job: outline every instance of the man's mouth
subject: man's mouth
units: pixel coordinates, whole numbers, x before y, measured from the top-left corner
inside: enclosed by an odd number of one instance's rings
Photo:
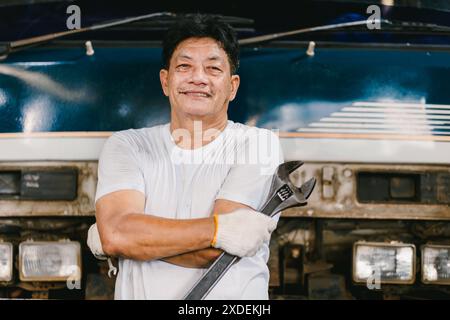
[[[210,98],[212,95],[210,93],[201,91],[191,91],[185,90],[187,91],[180,91],[180,93],[188,96],[195,97],[199,97]]]

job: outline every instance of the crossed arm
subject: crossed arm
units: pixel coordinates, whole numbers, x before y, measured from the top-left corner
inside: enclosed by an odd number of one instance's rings
[[[210,245],[214,235],[214,222],[212,216],[207,218],[182,220],[178,219],[170,219],[144,214],[145,196],[140,192],[132,190],[121,190],[104,196],[96,202],[96,214],[97,224],[103,249],[106,254],[112,256],[119,256],[136,260],[150,260],[159,259],[180,266],[192,268],[207,268],[223,251],[212,247]],[[215,203],[213,211],[218,214],[230,212],[239,208],[249,208],[243,204],[219,198]]]

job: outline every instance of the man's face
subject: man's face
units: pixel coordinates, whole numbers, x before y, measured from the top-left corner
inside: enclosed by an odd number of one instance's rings
[[[175,50],[171,58],[169,70],[162,69],[160,72],[160,78],[164,94],[169,97],[172,111],[177,113],[183,116],[195,119],[212,118],[226,114],[229,101],[234,100],[239,84],[239,76],[235,75],[231,75],[230,64],[226,53],[214,39],[208,38],[189,38],[180,43]]]

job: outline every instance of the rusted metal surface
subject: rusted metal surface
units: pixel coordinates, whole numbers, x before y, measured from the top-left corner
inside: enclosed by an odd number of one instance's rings
[[[450,172],[450,166],[399,165],[385,164],[377,165],[355,164],[306,163],[302,168],[291,175],[292,180],[298,186],[305,182],[307,177],[315,176],[317,180],[316,188],[310,198],[306,207],[293,208],[283,211],[283,217],[333,218],[374,219],[442,220],[450,220],[450,204],[391,203],[359,203],[356,194],[356,173],[363,171],[390,173],[415,173],[422,174],[443,173],[446,177]],[[437,194],[440,201],[446,202],[448,195],[446,186],[438,187]]]
[[[92,273],[87,275],[86,285],[85,300],[113,300],[114,296],[115,278],[109,279],[106,274],[98,273],[100,274],[94,274]]]
[[[303,273],[307,286],[299,282],[293,286],[288,286],[283,291],[280,283],[280,287],[272,287],[272,298],[319,299],[384,299],[397,296],[429,299],[435,297],[447,300],[450,293],[449,288],[441,285],[423,283],[418,279],[420,271],[417,271],[415,284],[405,285],[381,284],[381,290],[372,290],[365,285],[352,282],[353,244],[359,241],[384,243],[388,244],[393,242],[400,243],[414,244],[418,248],[425,244],[448,245],[450,236],[450,224],[446,221],[401,220],[335,219],[294,218],[289,217],[280,219],[278,227],[272,236],[273,240],[271,246],[277,241],[277,247],[301,245],[305,252],[305,259],[303,267]],[[321,259],[316,259],[319,239],[320,239]],[[318,229],[313,227],[321,220],[322,227]],[[280,267],[271,271],[272,278],[272,272],[281,271]],[[342,278],[346,279],[345,286],[342,286]],[[321,231],[322,237],[316,233]],[[420,254],[415,257],[420,260]]]
[[[276,241],[271,241],[270,246],[270,253],[268,263],[268,267],[270,272],[269,283],[269,287],[278,287],[281,285],[280,280],[280,269],[279,252],[280,248],[278,242]]]
[[[293,173],[291,177],[297,186],[305,182],[306,177],[315,176],[318,180],[316,189],[311,196],[308,206],[290,209],[283,211],[283,217],[334,218],[382,219],[443,220],[450,220],[450,205],[443,203],[449,200],[446,186],[450,182],[438,181],[441,185],[437,190],[437,196],[441,204],[397,203],[358,203],[356,192],[356,173],[363,171],[397,173],[441,173],[450,174],[450,166],[376,164],[378,165],[357,164],[306,163],[300,170]],[[79,173],[78,180],[78,197],[73,201],[29,201],[9,199],[0,199],[0,216],[4,217],[37,216],[94,216],[94,201],[97,178],[97,161],[90,162],[28,162],[0,163],[0,171],[28,169],[77,168]],[[445,180],[447,176],[441,175],[439,180]]]
[[[311,275],[308,279],[308,298],[314,300],[346,300],[354,298],[347,291],[345,283],[345,277],[341,275],[332,274],[328,273],[316,273],[318,274]]]
[[[73,201],[36,201],[11,199],[0,199],[0,217],[46,216],[91,216],[95,214],[94,202],[97,179],[97,162],[24,162],[0,163],[0,171],[9,171],[29,169],[45,169],[78,168],[78,181],[77,198]]]

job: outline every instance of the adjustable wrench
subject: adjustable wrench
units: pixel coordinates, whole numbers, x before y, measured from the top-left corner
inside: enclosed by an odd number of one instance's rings
[[[288,176],[304,163],[300,161],[290,161],[279,165],[276,173],[273,177],[269,194],[267,201],[262,207],[261,212],[272,217],[279,212],[290,207],[305,206],[314,188],[317,179],[312,178],[306,182],[299,188],[293,185]],[[204,274],[191,289],[184,298],[186,300],[200,300],[205,298],[205,297],[234,263],[240,259],[225,252],[220,255]]]

